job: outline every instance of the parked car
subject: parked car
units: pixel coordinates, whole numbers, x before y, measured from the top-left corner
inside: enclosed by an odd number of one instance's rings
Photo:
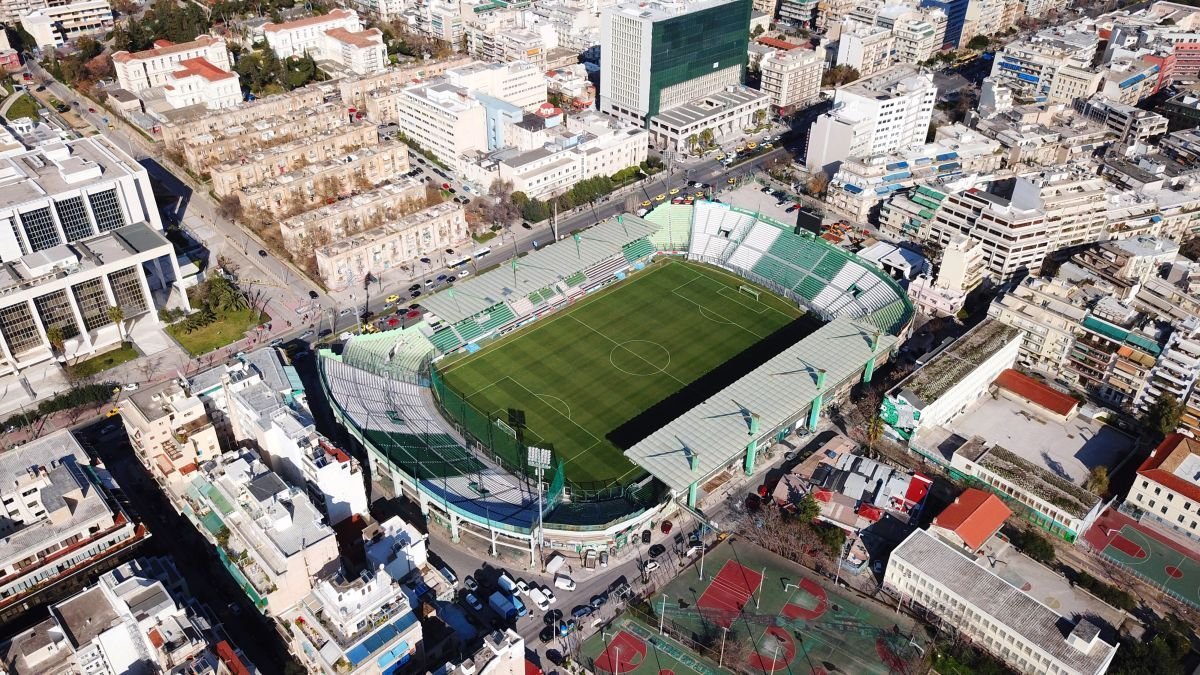
[[[319,299],[319,295],[316,290],[311,290],[307,293],[311,299]]]
[[[471,591],[476,591],[479,589],[479,585],[473,577],[468,575],[468,576],[464,578],[463,583],[466,588]]]
[[[550,587],[545,585],[540,585],[542,586],[537,587],[542,593],[546,598],[551,605],[556,604],[557,600],[556,596]]]
[[[651,540],[652,532],[648,529],[641,532],[641,538],[642,544],[649,544]]]
[[[527,597],[532,604],[542,611],[547,611],[550,607],[549,601],[539,588],[534,587],[528,589]]]
[[[554,584],[557,588],[568,591],[573,591],[576,587],[575,581],[568,576],[559,574],[554,576]]]
[[[442,566],[438,568],[443,577],[452,585],[458,583],[458,578],[450,568],[446,566]]]
[[[650,560],[643,563],[642,568],[643,573],[649,573],[658,570],[660,566],[658,562],[653,560]]]
[[[648,550],[648,554],[651,559],[656,558],[664,553],[666,549],[662,544],[655,544],[650,546]]]
[[[528,595],[530,589],[530,585],[523,579],[516,579],[516,586],[521,594]]]
[[[609,601],[607,593],[603,593],[592,596],[588,604],[595,610],[597,610]]]
[[[550,642],[555,637],[556,629],[552,626],[546,626],[538,633],[539,641],[544,644]]]
[[[579,605],[574,608],[571,613],[574,618],[579,619],[585,618],[593,613],[593,608],[588,605]]]
[[[483,606],[479,599],[472,593],[469,592],[464,595],[464,599],[473,610],[478,611],[483,611]]]
[[[299,335],[299,339],[304,340],[308,340],[314,336],[314,331],[308,330]]]

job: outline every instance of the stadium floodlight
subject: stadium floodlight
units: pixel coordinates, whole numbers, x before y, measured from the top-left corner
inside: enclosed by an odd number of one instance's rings
[[[543,506],[542,486],[544,471],[551,467],[551,450],[544,448],[529,446],[527,450],[527,463],[536,470],[536,479],[538,494],[538,536],[539,558],[541,557],[541,550],[544,545]]]

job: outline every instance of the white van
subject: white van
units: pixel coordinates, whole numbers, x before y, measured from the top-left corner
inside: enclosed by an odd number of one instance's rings
[[[507,572],[501,572],[497,579],[497,585],[503,590],[511,595],[515,596],[519,595],[520,591],[515,581],[509,576]]]
[[[557,588],[568,591],[573,591],[576,587],[576,582],[568,576],[559,574],[554,576],[554,584]]]
[[[541,611],[547,611],[550,607],[549,601],[539,588],[535,587],[531,587],[527,595],[528,599]]]

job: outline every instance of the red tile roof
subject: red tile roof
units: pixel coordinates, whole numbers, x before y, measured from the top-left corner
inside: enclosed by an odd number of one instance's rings
[[[934,519],[933,524],[941,528],[952,531],[973,551],[977,550],[997,531],[1012,512],[996,495],[978,489],[968,488],[956,500]]]
[[[757,38],[757,42],[762,45],[785,51],[800,48],[800,45],[791,43],[774,38],[766,37]]]
[[[339,41],[356,47],[363,48],[370,47],[378,44],[382,44],[382,33],[379,29],[373,28],[357,32],[352,32],[340,27],[324,31],[327,35]]]
[[[178,62],[181,69],[172,73],[173,77],[180,78],[195,75],[202,77],[210,81],[218,81],[236,77],[235,75],[227,71],[220,69],[202,57],[195,57]]]
[[[343,9],[335,9],[324,15],[312,16],[278,24],[274,23],[268,23],[263,26],[264,32],[275,32],[300,28],[309,26],[313,26],[342,19],[351,18],[353,13],[349,10]]]
[[[1168,436],[1151,454],[1137,470],[1140,475],[1161,485],[1191,500],[1200,502],[1200,485],[1177,475],[1174,472],[1189,455],[1200,455],[1200,442],[1179,433],[1175,433]]]
[[[151,643],[155,648],[160,648],[164,645],[165,641],[157,628],[149,630],[148,636]]]
[[[1069,395],[1052,388],[1037,380],[1012,369],[1006,369],[995,380],[996,385],[1056,414],[1064,416],[1069,415],[1078,405],[1078,401]]]
[[[194,40],[186,43],[175,44],[165,40],[155,41],[155,48],[132,53],[125,51],[120,51],[113,54],[112,59],[117,62],[124,62],[154,58],[201,48],[207,47],[221,41],[221,38],[208,35],[201,35]]]

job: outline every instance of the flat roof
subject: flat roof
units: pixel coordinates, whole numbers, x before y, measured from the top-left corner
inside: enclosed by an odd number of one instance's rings
[[[656,122],[669,124],[678,127],[688,126],[702,120],[722,115],[730,109],[743,105],[752,101],[769,98],[768,95],[745,87],[738,87],[730,91],[719,91],[661,112],[653,118]]]
[[[750,417],[757,414],[760,422],[760,439],[801,414],[816,397],[818,371],[826,371],[825,390],[835,388],[861,370],[872,354],[871,343],[874,336],[879,335],[878,354],[891,350],[898,338],[886,333],[880,334],[876,327],[844,317],[838,317],[625,451],[625,456],[676,491],[681,492],[725,466],[744,451],[752,438],[749,434]],[[694,456],[698,468],[693,471],[689,465]]]
[[[891,554],[891,561],[899,559],[918,570],[927,578],[967,601],[997,622],[1060,662],[1081,673],[1099,673],[1117,648],[1098,638],[1092,642],[1088,651],[1081,651],[1067,642],[1067,638],[1076,627],[1076,622],[1060,615],[925,531],[917,528]]]
[[[914,403],[932,403],[972,371],[1013,340],[1020,338],[1021,330],[990,318],[984,320],[935,356],[892,389],[889,394],[904,393]]]

